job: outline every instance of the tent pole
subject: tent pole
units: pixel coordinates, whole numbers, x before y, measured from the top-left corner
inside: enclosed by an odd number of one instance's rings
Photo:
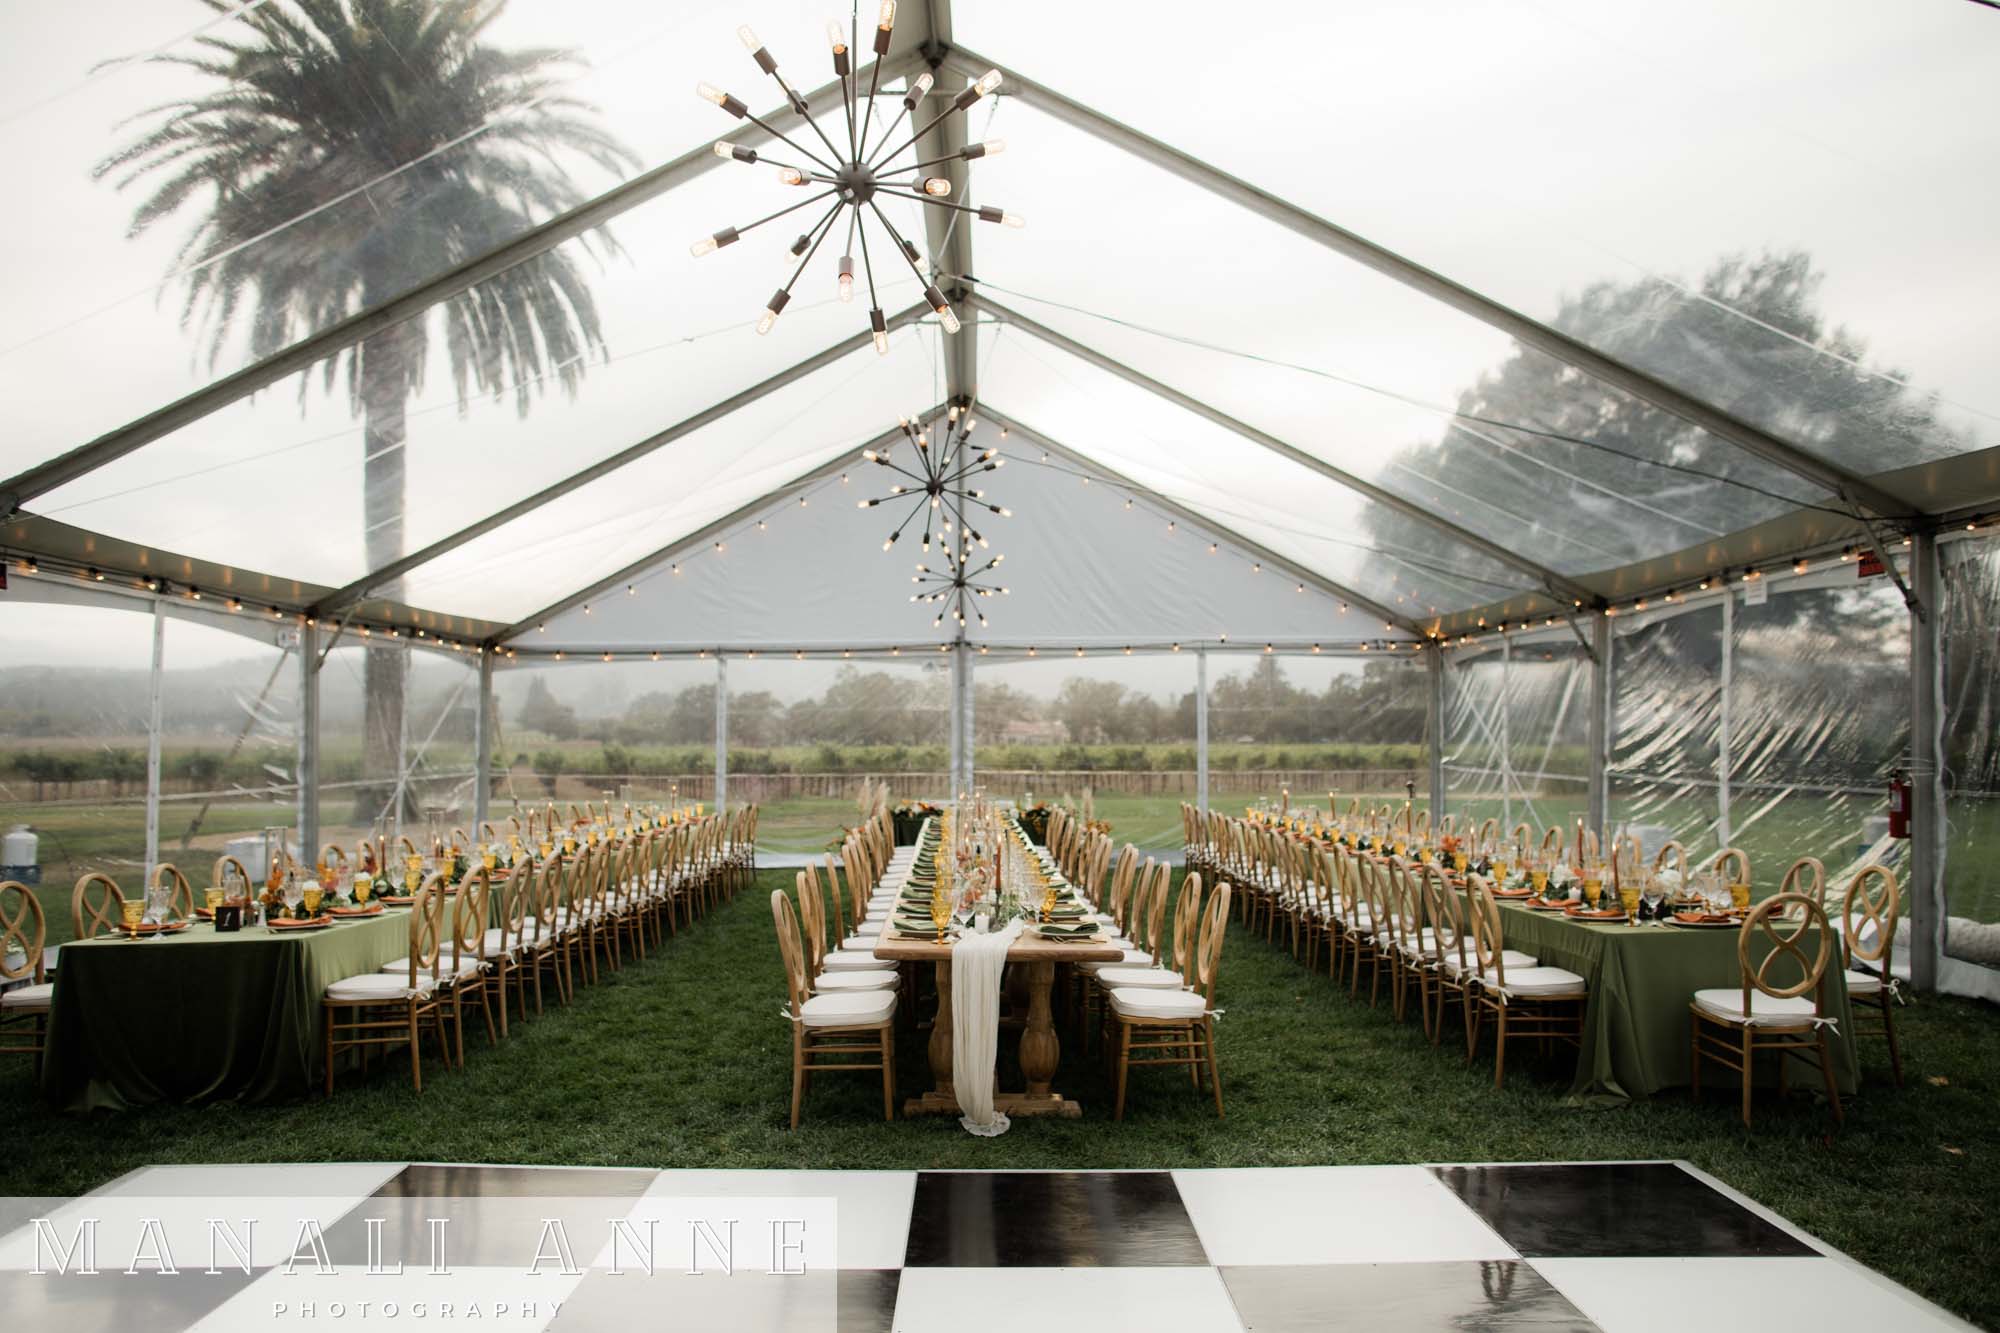
[[[319,631],[316,625],[305,625],[298,630],[299,678],[298,756],[296,767],[296,819],[302,860],[316,864],[320,843],[319,790],[320,715],[321,711]]]
[[[1208,666],[1206,648],[1198,648],[1196,654],[1196,671],[1197,677],[1195,697],[1196,767],[1197,802],[1200,813],[1205,818],[1209,811]]]
[[[163,661],[165,616],[163,603],[157,597],[154,601],[149,686],[146,814],[145,819],[145,885],[150,885],[158,860],[159,820],[160,814]]]
[[[961,644],[952,648],[950,680],[948,691],[948,732],[949,768],[947,796],[954,799],[964,792],[963,725],[962,690],[965,666]]]
[[[1940,651],[1940,573],[1936,538],[1932,532],[1920,530],[1912,534],[1910,550],[1910,585],[1915,598],[1910,620],[1911,732],[1911,806],[1909,871],[1906,889],[1911,913],[1910,949],[1911,981],[1918,991],[1935,990],[1946,926],[1942,876],[1944,861],[1944,807],[1942,737],[1943,660]]]
[[[404,700],[401,712],[396,754],[396,781],[392,789],[391,810],[385,812],[390,818],[390,838],[392,842],[404,835],[403,812],[409,775],[408,757],[410,720],[409,707],[410,649],[407,640],[403,646],[404,660],[402,674]]]
[[[1734,592],[1726,589],[1721,606],[1720,696],[1719,701],[1717,776],[1718,780],[1718,847],[1726,849],[1732,845],[1731,809],[1733,652]]]
[[[723,813],[726,801],[728,732],[728,691],[726,659],[719,651],[716,658],[715,703],[714,800],[716,813]]]
[[[1432,828],[1437,829],[1446,809],[1444,766],[1444,746],[1442,732],[1444,713],[1444,670],[1442,645],[1434,638],[1425,645],[1430,686],[1427,695],[1427,725],[1429,744],[1429,805]]]
[[[1598,612],[1592,619],[1592,663],[1590,681],[1590,709],[1588,717],[1589,777],[1586,818],[1588,827],[1597,831],[1601,839],[1608,833],[1609,801],[1608,789],[1610,752],[1613,744],[1612,707],[1614,697],[1613,680],[1613,641],[1610,618]]]
[[[482,647],[480,651],[478,697],[474,725],[474,787],[472,832],[476,840],[479,836],[480,826],[489,820],[490,812],[490,778],[493,742],[492,727],[494,652]]]
[[[976,699],[975,678],[976,664],[969,644],[961,642],[957,650],[963,660],[960,706],[960,730],[963,771],[960,789],[970,794],[976,787]]]
[[[1499,708],[1499,740],[1503,809],[1502,824],[1503,834],[1514,827],[1511,801],[1514,778],[1511,764],[1510,697],[1511,662],[1511,640],[1502,635],[1501,678]]]

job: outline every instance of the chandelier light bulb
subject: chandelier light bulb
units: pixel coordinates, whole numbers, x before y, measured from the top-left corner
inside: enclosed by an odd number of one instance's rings
[[[896,0],[882,0],[879,11],[878,24],[879,29],[886,32],[892,30],[895,22],[897,7]]]
[[[760,335],[767,335],[774,326],[778,316],[778,311],[767,309],[759,319],[755,329],[756,333]]]
[[[843,56],[847,53],[846,28],[836,19],[829,19],[825,25],[831,52],[836,56]]]
[[[843,303],[851,303],[854,295],[854,266],[852,256],[844,256],[840,259],[837,282],[839,299]]]
[[[737,30],[737,34],[745,49],[753,54],[762,48],[762,44],[748,25],[740,25]]]
[[[989,69],[974,85],[981,96],[989,95],[996,90],[1002,83],[1002,75],[998,69]]]
[[[888,342],[884,312],[878,307],[870,310],[870,321],[873,345],[878,356],[885,356],[888,351]]]
[[[1025,227],[1026,221],[1024,217],[1011,213],[1007,213],[1003,215],[1003,225],[1013,229],[1021,229]]]
[[[945,177],[930,177],[925,179],[923,186],[924,193],[933,197],[947,197],[951,193],[952,185],[951,181]]]
[[[727,94],[713,85],[704,81],[697,84],[697,92],[698,96],[718,106],[724,106],[727,100]]]
[[[699,258],[715,252],[718,247],[717,242],[711,238],[704,237],[690,245],[690,253],[694,258]]]
[[[783,166],[778,169],[778,177],[781,183],[790,186],[803,186],[806,182],[806,176],[799,168],[788,166]]]
[[[905,110],[914,111],[916,106],[930,91],[934,85],[934,76],[927,71],[918,76],[911,84],[903,99]]]

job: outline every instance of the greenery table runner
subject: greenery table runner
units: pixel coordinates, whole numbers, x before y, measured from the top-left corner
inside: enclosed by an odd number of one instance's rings
[[[1587,923],[1508,904],[1503,907],[1503,933],[1507,947],[1534,955],[1542,964],[1564,968],[1584,977],[1590,989],[1575,1080],[1569,1095],[1570,1104],[1611,1105],[1691,1082],[1691,997],[1697,989],[1740,987],[1736,930],[1690,930],[1670,925],[1635,927],[1621,923]],[[1854,1090],[1860,1076],[1852,1035],[1852,1015],[1841,969],[1830,961],[1827,977],[1828,1013],[1837,1023],[1827,1036],[1835,1077],[1843,1092]],[[1734,1072],[1713,1064],[1703,1072],[1720,1086],[1733,1086]],[[1811,1082],[1794,1064],[1795,1083]],[[1760,960],[1767,949],[1758,948],[1752,957]]]
[[[40,1086],[47,1101],[62,1110],[122,1109],[159,1102],[264,1101],[300,1096],[316,1087],[321,1069],[321,1000],[326,987],[339,979],[376,970],[408,953],[408,912],[393,908],[376,917],[347,921],[319,930],[275,935],[261,924],[225,935],[200,922],[182,934],[142,941],[103,937],[62,946]]]

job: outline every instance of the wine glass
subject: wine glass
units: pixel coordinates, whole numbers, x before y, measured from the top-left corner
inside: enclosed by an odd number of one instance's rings
[[[302,886],[301,897],[308,917],[316,917],[324,897],[325,891],[318,883]]]
[[[143,900],[136,898],[123,900],[120,905],[121,919],[124,929],[131,934],[137,934],[142,924],[146,906]]]
[[[281,891],[281,898],[289,915],[295,914],[304,897],[304,887],[295,879],[288,877]]]
[[[1539,898],[1544,896],[1548,885],[1549,869],[1546,858],[1536,854],[1529,862],[1529,878],[1534,895]]]

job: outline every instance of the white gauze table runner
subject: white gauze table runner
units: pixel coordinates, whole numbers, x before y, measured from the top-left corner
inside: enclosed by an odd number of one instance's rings
[[[963,1127],[976,1136],[993,1137],[1007,1132],[1010,1119],[994,1109],[993,1095],[998,1039],[999,991],[1007,953],[1026,925],[1018,918],[996,933],[962,935],[952,947],[952,995],[953,1079]]]

